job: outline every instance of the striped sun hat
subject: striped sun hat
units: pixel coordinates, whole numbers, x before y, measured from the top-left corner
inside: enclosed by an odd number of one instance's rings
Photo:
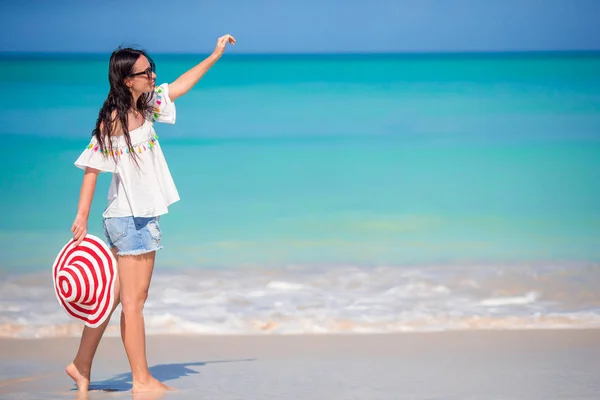
[[[108,317],[112,309],[115,299],[114,286],[117,275],[117,263],[109,248],[102,240],[88,233],[83,241],[75,247],[76,240],[72,239],[62,248],[54,262],[52,272],[55,292],[59,303],[71,317],[84,322],[88,326],[94,328],[102,324]]]

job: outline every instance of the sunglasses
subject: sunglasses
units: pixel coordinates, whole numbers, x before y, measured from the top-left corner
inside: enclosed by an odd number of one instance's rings
[[[148,79],[152,79],[153,77],[153,73],[155,73],[155,64],[152,62],[151,62],[149,67],[143,71],[135,73],[130,74],[129,77],[134,77],[144,75],[146,75]]]

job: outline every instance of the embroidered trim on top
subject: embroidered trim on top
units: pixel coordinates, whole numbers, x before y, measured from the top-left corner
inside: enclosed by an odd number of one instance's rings
[[[151,137],[143,141],[133,144],[134,151],[141,153],[158,145],[158,136],[156,133]],[[105,148],[102,152],[103,154],[112,156],[115,155],[119,156],[125,153],[126,154],[130,152],[129,148],[125,146],[113,148],[110,152]],[[98,143],[90,143],[86,148],[92,151],[96,152],[100,149]]]
[[[158,107],[162,102],[162,92],[163,92],[162,88],[158,87],[157,88],[156,92],[157,96],[157,99],[156,103],[158,106],[154,108],[154,112],[152,118],[152,122],[154,123],[159,118],[160,114],[160,108]]]

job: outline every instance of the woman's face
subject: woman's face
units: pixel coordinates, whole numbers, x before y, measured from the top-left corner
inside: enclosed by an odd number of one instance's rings
[[[149,61],[144,55],[141,54],[134,65],[132,74],[126,79],[126,84],[133,92],[140,93],[146,93],[154,91],[156,75]]]

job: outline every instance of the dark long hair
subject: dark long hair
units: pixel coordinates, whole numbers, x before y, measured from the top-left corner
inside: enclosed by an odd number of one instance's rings
[[[151,93],[144,93],[138,98],[137,103],[133,104],[133,97],[124,80],[132,74],[134,65],[140,56],[145,56],[154,68],[154,63],[148,55],[142,50],[130,48],[119,48],[112,53],[109,63],[109,81],[110,87],[108,95],[101,108],[92,135],[96,138],[101,152],[107,156],[112,155],[116,160],[116,155],[113,151],[112,139],[114,135],[113,126],[116,122],[120,123],[130,155],[136,157],[129,133],[128,126],[128,112],[131,107],[140,112],[146,120],[152,114]],[[113,111],[117,111],[115,117],[117,121],[113,120]]]

